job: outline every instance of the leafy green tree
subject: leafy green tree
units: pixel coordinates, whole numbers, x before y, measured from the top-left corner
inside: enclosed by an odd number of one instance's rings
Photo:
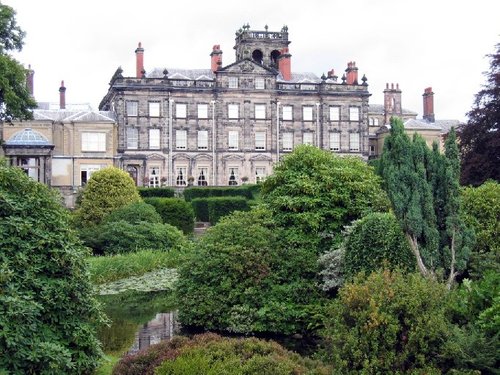
[[[189,259],[179,268],[179,280],[177,286],[177,298],[179,305],[179,319],[185,325],[200,326],[210,330],[220,330],[240,333],[261,332],[270,332],[288,334],[304,331],[312,319],[309,313],[309,307],[320,302],[322,297],[317,287],[317,254],[308,248],[298,247],[290,248],[283,240],[282,230],[276,227],[269,212],[260,208],[247,212],[237,211],[224,218],[216,225],[210,228],[197,243],[197,248]]]
[[[496,45],[496,51],[490,55],[490,71],[486,73],[487,81],[482,90],[477,93],[473,107],[467,115],[469,120],[466,125],[461,128],[459,136],[460,140],[461,162],[462,171],[461,176],[461,183],[464,185],[471,185],[478,186],[489,179],[500,181],[500,138],[499,134],[500,130],[500,43]]]
[[[292,229],[287,233],[291,245],[303,243],[310,243],[322,249],[330,249],[332,242],[340,240],[340,233],[343,227],[352,221],[371,211],[387,210],[389,206],[386,195],[380,187],[380,179],[364,161],[355,157],[340,157],[312,146],[304,145],[296,148],[291,154],[287,155],[275,169],[273,175],[269,176],[262,185],[261,196],[273,214],[273,218],[280,227]]]
[[[469,276],[479,279],[486,270],[493,270],[500,273],[500,231],[500,183],[490,180],[477,187],[468,187],[463,189],[461,193],[464,213],[464,219],[470,227],[474,229],[476,236],[476,242],[471,255],[471,260],[469,268]]]
[[[444,285],[415,273],[404,276],[401,272],[385,270],[373,273],[367,277],[359,276],[351,283],[347,283],[340,289],[338,298],[331,303],[326,312],[325,328],[322,334],[325,341],[325,356],[334,367],[334,374],[391,374],[414,373],[439,374],[440,358],[451,325],[446,316],[446,304],[447,292]]]
[[[27,119],[32,118],[32,114],[31,109],[36,108],[37,104],[31,96],[25,84],[26,76],[26,71],[23,66],[7,53],[13,50],[21,51],[23,45],[23,41],[25,34],[17,24],[15,17],[16,13],[11,7],[0,3],[0,121],[10,120],[14,118]]]
[[[19,169],[6,166],[4,162],[0,162],[0,354],[0,372],[16,374],[76,374],[91,373],[98,363],[102,354],[95,332],[96,324],[103,322],[103,316],[93,295],[93,287],[90,281],[85,260],[88,255],[69,225],[69,215],[60,202],[60,197],[43,185],[31,179]]]
[[[404,132],[403,122],[394,117],[391,121],[391,134],[386,140],[378,169],[384,180],[384,186],[392,203],[395,214],[402,226],[416,259],[418,270],[425,276],[434,277],[437,270],[442,269],[447,272],[448,286],[451,287],[458,273],[464,270],[472,242],[472,236],[462,220],[458,181],[460,168],[455,133],[452,128],[445,144],[445,154],[441,156],[436,145],[432,153],[421,136],[415,134],[412,141]]]
[[[84,227],[87,227],[98,224],[110,213],[129,204],[141,201],[140,197],[133,180],[126,172],[118,168],[110,167],[94,172],[82,192],[80,204],[75,213],[76,222]]]

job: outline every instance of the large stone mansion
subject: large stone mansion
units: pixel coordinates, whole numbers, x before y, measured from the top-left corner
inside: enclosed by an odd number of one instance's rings
[[[429,142],[439,139],[443,129],[455,124],[435,122],[432,89],[428,88],[424,94],[424,120],[416,120],[417,113],[401,108],[401,91],[398,85],[387,84],[382,105],[370,105],[367,77],[358,75],[358,66],[350,61],[340,78],[331,70],[320,78],[312,73],[292,71],[288,29],[285,25],[280,31],[252,31],[247,24],[235,34],[235,62],[224,66],[220,45],[214,45],[206,69],[191,69],[145,68],[144,51],[140,43],[136,50],[136,71],[134,76],[124,76],[121,67],[112,76],[108,93],[103,98],[97,112],[88,108],[65,106],[65,84],[61,84],[59,109],[40,104],[28,126],[26,122],[4,125],[0,131],[3,141],[3,152],[13,164],[21,166],[33,177],[65,191],[70,206],[72,193],[86,182],[92,172],[108,165],[114,165],[128,171],[138,186],[238,185],[245,181],[257,182],[272,173],[273,165],[299,144],[309,144],[343,155],[356,155],[365,159],[377,156],[381,151],[389,119],[393,115],[402,117],[409,132],[419,131]],[[27,87],[33,86],[33,70],[28,70]]]

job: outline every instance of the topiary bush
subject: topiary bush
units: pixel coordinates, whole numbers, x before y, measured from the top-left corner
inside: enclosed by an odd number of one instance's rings
[[[174,197],[175,195],[175,190],[171,188],[167,187],[154,188],[142,187],[138,187],[137,189],[139,193],[139,194],[142,198],[155,197]]]
[[[131,203],[138,202],[141,200],[133,180],[126,172],[118,168],[108,167],[95,172],[83,189],[81,196],[81,201],[75,212],[75,218],[77,226],[90,226],[99,224],[106,216],[115,210]]]
[[[156,223],[162,223],[162,219],[154,207],[151,205],[141,201],[133,203],[118,209],[112,212],[104,218],[104,222],[115,222],[123,220],[131,224],[137,224],[141,222]]]
[[[222,217],[226,216],[235,211],[248,211],[250,208],[247,199],[240,197],[215,197],[207,199],[208,212],[209,220],[212,225],[216,224]]]
[[[61,197],[43,185],[30,178],[20,169],[7,166],[0,160],[0,358],[0,372],[14,374],[91,374],[100,361],[102,354],[96,335],[96,328],[104,319],[94,295],[85,260],[88,255],[75,233],[70,229],[68,212],[61,206]]]
[[[144,201],[154,207],[161,217],[164,223],[174,226],[181,230],[186,234],[192,233],[194,229],[194,212],[190,203],[180,198],[145,198]]]
[[[225,338],[212,333],[206,333],[189,339],[185,337],[175,337],[170,341],[160,343],[134,355],[127,355],[113,368],[113,374],[121,374],[196,375],[217,375],[221,374],[232,375],[251,374],[280,375],[298,374],[311,375],[330,375],[331,369],[320,362],[303,358],[296,354],[285,349],[277,343],[254,338]]]

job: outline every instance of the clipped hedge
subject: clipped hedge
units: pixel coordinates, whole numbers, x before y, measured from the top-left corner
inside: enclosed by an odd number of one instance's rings
[[[254,199],[254,192],[260,190],[260,187],[256,185],[242,185],[244,186],[232,187],[190,187],[185,189],[183,193],[184,197],[186,201],[190,201],[196,198],[223,197],[232,196],[239,196],[243,197],[247,199]]]
[[[250,209],[247,199],[240,197],[237,196],[233,197],[213,197],[207,199],[208,211],[209,220],[212,225],[216,224],[220,218],[228,215],[234,211],[249,211]]]
[[[191,202],[191,204],[193,208],[195,216],[198,221],[206,222],[210,222],[209,217],[208,203],[211,198],[194,198]]]
[[[155,197],[153,198],[144,198],[145,202],[152,205],[160,215],[164,223],[172,225],[183,231],[186,234],[192,233],[194,229],[194,212],[190,202],[186,202],[185,200],[178,198],[165,198]]]
[[[139,194],[142,198],[157,197],[162,197],[166,198],[175,196],[175,190],[171,188],[165,187],[157,188],[139,187],[138,190]]]

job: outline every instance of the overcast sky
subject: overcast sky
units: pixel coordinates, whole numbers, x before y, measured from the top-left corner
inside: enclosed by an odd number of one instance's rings
[[[422,95],[425,88],[431,86],[435,94],[436,119],[466,119],[465,113],[470,110],[475,95],[485,82],[483,72],[489,70],[489,60],[485,55],[493,53],[495,44],[500,43],[500,0],[329,0],[287,1],[259,0],[244,1],[232,0],[135,1],[99,0],[46,0],[42,1],[0,0],[16,10],[18,23],[27,34],[23,51],[14,55],[26,68],[30,63],[35,72],[35,98],[39,101],[58,102],[60,81],[65,80],[67,103],[89,103],[95,110],[108,90],[108,84],[117,67],[122,66],[125,76],[135,76],[135,49],[140,41],[145,50],[144,58],[146,72],[155,68],[209,68],[212,46],[219,43],[223,52],[223,66],[234,62],[234,45],[235,31],[248,22],[253,30],[263,30],[266,23],[271,31],[280,31],[283,25],[288,26],[293,72],[312,72],[319,76],[333,68],[340,78],[348,61],[355,61],[361,75],[366,74],[371,95],[370,103],[382,105],[385,83],[398,83],[403,92],[402,97],[403,107],[422,114]]]

